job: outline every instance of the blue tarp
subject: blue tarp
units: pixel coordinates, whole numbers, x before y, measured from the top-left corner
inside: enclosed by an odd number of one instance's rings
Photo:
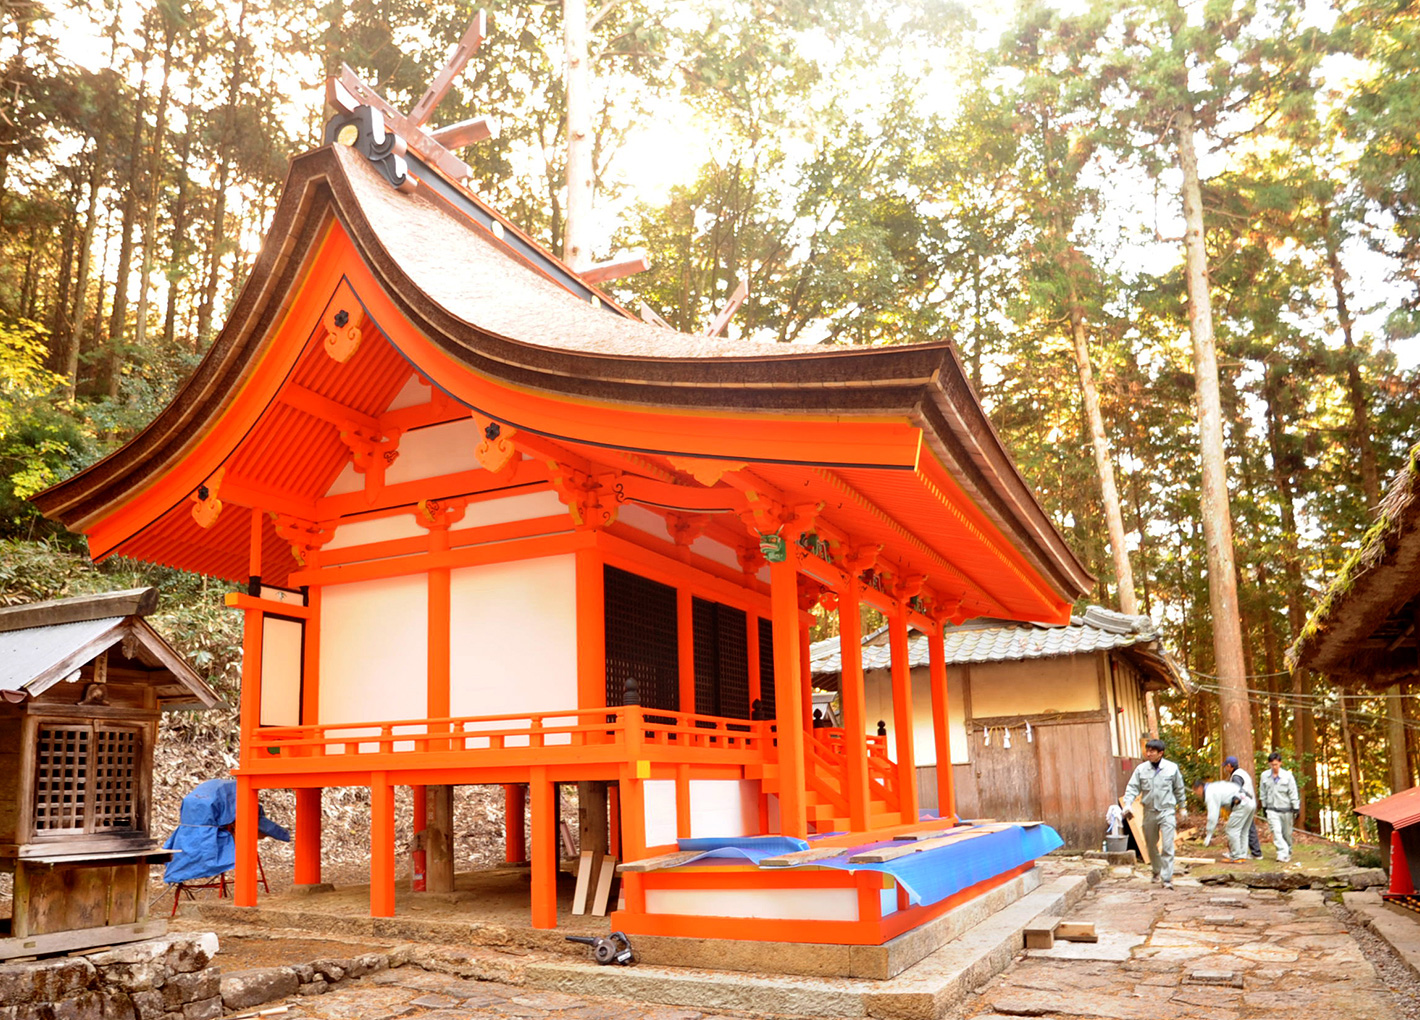
[[[236,779],[213,779],[202,783],[184,797],[181,804],[179,826],[164,843],[164,848],[181,851],[166,865],[164,883],[173,884],[217,876],[235,867],[235,838],[230,828],[236,821]],[[286,842],[290,841],[290,832],[266,817],[259,806],[258,830],[260,834]]]
[[[854,872],[866,870],[887,873],[907,890],[911,905],[937,903],[962,890],[1023,865],[1063,845],[1063,840],[1051,826],[1039,825],[1028,828],[1012,827],[933,850],[909,854],[881,864],[853,864],[850,857],[878,847],[904,845],[887,840],[846,848],[841,856],[813,860],[812,865]],[[812,843],[778,836],[688,839],[679,841],[680,850],[705,850],[700,858],[739,858],[756,864],[762,859],[812,847]]]

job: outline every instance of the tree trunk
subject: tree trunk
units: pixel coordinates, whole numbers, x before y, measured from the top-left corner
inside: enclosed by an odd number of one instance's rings
[[[1321,224],[1332,285],[1336,300],[1336,311],[1344,342],[1346,369],[1346,391],[1352,414],[1352,429],[1358,452],[1363,492],[1368,509],[1374,510],[1380,500],[1380,486],[1376,455],[1372,439],[1366,395],[1357,362],[1358,354],[1353,337],[1354,322],[1350,312],[1345,288],[1346,274],[1339,258],[1339,244],[1333,228],[1329,207],[1323,204],[1321,208]]]
[[[185,125],[181,152],[178,164],[178,192],[172,216],[172,229],[167,272],[168,290],[163,331],[163,346],[170,348],[175,342],[177,318],[177,307],[181,283],[185,277],[184,267],[189,247],[187,236],[187,209],[189,197],[189,176],[187,171],[191,149],[195,111],[191,104],[186,109]],[[195,352],[198,347],[195,335],[190,345]]]
[[[120,249],[114,288],[114,299],[108,328],[108,396],[115,399],[118,395],[124,357],[128,304],[128,280],[130,275],[134,242],[134,223],[138,209],[139,177],[138,172],[145,126],[148,54],[151,50],[151,19],[145,19],[145,47],[142,73],[135,105],[128,157],[128,179],[124,194],[120,232]]]
[[[164,53],[162,63],[162,79],[148,169],[147,215],[145,219],[139,293],[136,315],[134,346],[142,350],[146,342],[150,284],[157,238],[158,213],[162,191],[162,155],[166,132],[167,111],[170,95],[170,56],[174,41],[173,32],[169,30],[164,33]]]
[[[1414,786],[1407,753],[1406,734],[1402,705],[1402,687],[1396,683],[1385,690],[1389,775],[1392,795]]]
[[[593,190],[593,131],[589,71],[588,26],[586,0],[563,0],[562,6],[565,49],[565,83],[567,114],[566,214],[564,223],[563,260],[575,271],[585,270],[591,265],[589,235]]]
[[[1350,805],[1352,812],[1362,804],[1361,788],[1362,780],[1359,762],[1353,734],[1351,728],[1347,704],[1348,697],[1344,690],[1338,689],[1338,699],[1340,710],[1340,719],[1341,737],[1347,762]]]
[[[1221,400],[1205,245],[1202,199],[1195,147],[1193,110],[1185,108],[1178,112],[1176,131],[1183,179],[1182,196],[1186,225],[1185,242],[1187,278],[1193,346],[1202,479],[1200,502],[1205,543],[1223,743],[1228,753],[1250,763],[1254,756],[1246,687],[1232,524],[1224,454]]]
[[[84,227],[79,239],[79,263],[76,273],[77,281],[68,334],[65,340],[62,373],[66,378],[66,397],[72,401],[76,395],[80,349],[85,319],[89,272],[98,212],[98,193],[101,185],[108,141],[108,131],[102,128],[97,139],[90,171],[88,205]]]
[[[226,153],[234,139],[236,105],[238,100],[243,66],[242,59],[246,5],[243,1],[233,39],[233,62],[227,90],[226,122],[223,131],[210,241],[208,272],[198,312],[196,344],[204,348],[210,338],[212,321],[220,275],[225,236],[226,205],[231,165]]]
[[[1111,451],[1103,420],[1089,354],[1087,330],[1076,287],[1072,278],[1070,285],[1070,301],[1069,312],[1077,367],[1087,423],[1090,433],[1116,575],[1120,610],[1127,615],[1136,615],[1138,611]]]
[[[67,343],[71,324],[70,313],[70,293],[74,269],[74,249],[79,230],[79,204],[82,185],[76,177],[71,177],[70,201],[64,228],[60,258],[56,275],[55,292],[50,319],[52,341],[50,365],[58,371],[63,371],[66,363],[63,345]]]

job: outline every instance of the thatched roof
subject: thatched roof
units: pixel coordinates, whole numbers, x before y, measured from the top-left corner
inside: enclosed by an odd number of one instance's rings
[[[1342,685],[1381,688],[1420,673],[1416,629],[1420,614],[1420,444],[1412,449],[1406,466],[1393,481],[1380,504],[1377,520],[1364,536],[1358,549],[1343,565],[1325,591],[1286,658],[1290,669],[1306,668],[1321,672]]]

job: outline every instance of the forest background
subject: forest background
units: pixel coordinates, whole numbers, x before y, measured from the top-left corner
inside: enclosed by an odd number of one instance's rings
[[[1177,756],[1202,770],[1222,756],[1190,322],[1179,117],[1196,140],[1248,698],[1257,749],[1283,748],[1309,780],[1308,826],[1348,834],[1351,806],[1414,782],[1420,709],[1409,687],[1348,697],[1319,677],[1287,675],[1283,658],[1314,598],[1370,525],[1383,486],[1420,438],[1420,137],[1420,9],[1402,0],[1140,0],[993,8],[928,0],[612,0],[587,12],[593,86],[594,257],[642,245],[653,268],[611,286],[630,307],[644,302],[679,329],[699,329],[743,280],[751,292],[730,333],[798,344],[890,344],[952,339],[993,421],[1047,510],[1100,581],[1091,601],[1114,607],[1132,585],[1138,610],[1157,618],[1199,691],[1166,699],[1163,716]],[[126,561],[90,567],[81,543],[40,519],[24,499],[124,443],[154,417],[209,347],[265,235],[290,156],[320,143],[325,77],[347,62],[396,106],[408,110],[444,61],[474,9],[452,0],[0,0],[0,603],[157,582],[166,594],[162,626],[235,704],[237,622],[216,609],[218,583]],[[560,254],[566,215],[562,2],[486,0],[491,34],[439,109],[439,123],[492,113],[502,134],[461,151],[478,192]],[[179,719],[175,728],[221,748],[235,739],[229,718]]]

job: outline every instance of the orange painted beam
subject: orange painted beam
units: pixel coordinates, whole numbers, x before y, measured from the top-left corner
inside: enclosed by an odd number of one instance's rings
[[[853,830],[861,832],[868,830],[870,815],[866,735],[868,726],[862,665],[861,610],[859,599],[861,584],[857,578],[846,576],[846,583],[839,593],[840,660],[840,703],[842,707],[850,825]]]
[[[229,592],[224,595],[224,603],[227,607],[263,613],[269,613],[304,620],[311,619],[310,607],[252,596],[239,592]]]
[[[531,804],[531,926],[536,929],[555,929],[557,925],[558,835],[554,802],[554,784],[548,777],[546,768],[535,767],[530,778],[529,789]]]
[[[804,838],[808,833],[804,741],[802,684],[800,674],[800,611],[798,605],[797,568],[791,555],[784,561],[771,564],[771,603],[773,624],[779,779],[780,830],[783,835]]]
[[[448,549],[508,541],[513,539],[572,533],[572,522],[567,514],[559,514],[537,518],[449,530]],[[320,559],[322,568],[372,560],[421,555],[431,551],[427,536],[420,535],[399,539],[391,539],[332,549],[322,549]],[[415,508],[404,506],[394,512],[402,515],[411,514]]]
[[[953,771],[951,757],[950,732],[949,689],[942,627],[938,625],[927,631],[929,654],[929,680],[932,699],[932,710],[937,768],[937,805],[939,817],[953,820],[956,816]]]
[[[423,499],[468,498],[471,502],[510,494],[521,494],[525,486],[527,491],[539,491],[534,487],[548,480],[547,468],[534,460],[518,461],[510,476],[497,476],[481,468],[384,486],[379,489],[372,503],[364,490],[324,497],[315,500],[316,519],[327,520],[393,507],[410,506]]]
[[[918,821],[918,799],[914,747],[912,691],[907,628],[905,618],[901,614],[888,618],[891,659],[891,677],[898,792],[902,822],[908,823]]]
[[[394,788],[390,783],[386,773],[379,772],[372,775],[370,788],[371,822],[370,917],[392,917],[395,913],[395,821]]]
[[[257,857],[258,821],[258,801],[256,791],[249,778],[237,776],[236,813],[234,836],[236,852],[234,902],[237,906],[255,906],[257,899],[258,861]]]
[[[319,884],[321,879],[322,821],[321,806],[322,790],[318,788],[295,789],[296,823],[293,835],[294,867],[293,882],[298,885]]]
[[[288,582],[294,586],[319,586],[366,581],[426,572],[438,569],[451,569],[573,553],[578,549],[595,545],[595,537],[589,531],[554,535],[547,535],[407,557],[392,561],[365,562],[292,572]]]

